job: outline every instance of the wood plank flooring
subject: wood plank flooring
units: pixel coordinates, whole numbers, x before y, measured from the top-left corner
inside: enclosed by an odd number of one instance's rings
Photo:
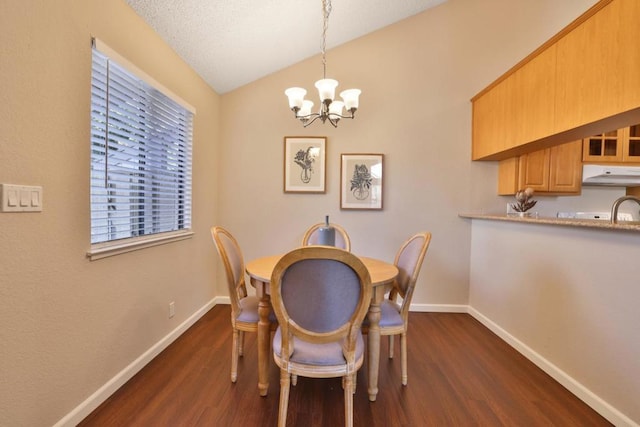
[[[400,376],[399,341],[396,341],[396,358],[388,359],[387,338],[382,337],[379,391],[377,402],[369,402],[367,397],[366,365],[359,371],[354,399],[354,426],[607,426],[611,424],[469,315],[448,313],[411,313],[408,343],[408,386],[402,387]],[[82,422],[81,426],[275,426],[278,417],[279,373],[275,363],[271,365],[269,395],[260,398],[257,387],[257,351],[255,334],[246,334],[244,357],[240,359],[237,384],[230,383],[231,334],[229,306],[217,305]],[[291,388],[287,426],[344,426],[343,396],[340,379],[312,379],[299,377],[297,386]]]

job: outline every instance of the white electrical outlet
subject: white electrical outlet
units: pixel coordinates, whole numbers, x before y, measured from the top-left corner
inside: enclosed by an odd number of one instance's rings
[[[170,302],[169,307],[169,318],[170,318],[174,317],[175,313],[175,302]]]

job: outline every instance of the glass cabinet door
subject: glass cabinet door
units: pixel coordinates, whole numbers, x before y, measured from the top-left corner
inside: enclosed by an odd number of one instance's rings
[[[587,138],[583,140],[583,161],[622,161],[622,149],[621,151],[624,129],[620,129],[607,132]],[[640,142],[640,133],[638,139]],[[640,126],[638,130],[640,132]]]
[[[640,162],[640,124],[634,125],[628,128],[628,132],[627,141],[624,146],[623,161],[628,162]]]

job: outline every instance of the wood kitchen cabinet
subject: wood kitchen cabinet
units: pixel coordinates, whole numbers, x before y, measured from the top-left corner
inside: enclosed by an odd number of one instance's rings
[[[637,46],[640,39],[640,0],[600,0],[594,6],[531,54],[482,91],[472,98],[472,160],[502,160],[544,147],[584,137],[598,131],[595,126],[623,127],[640,119],[640,86],[638,78],[640,70],[640,50]]]
[[[574,195],[581,193],[582,169],[582,140],[560,145],[504,160],[499,162],[498,195],[511,195],[522,189],[529,187],[539,193],[568,194]]]
[[[505,150],[515,141],[532,141],[550,134],[553,130],[553,117],[555,93],[554,79],[556,55],[554,45],[531,60],[526,67],[520,68],[496,85],[493,89],[474,101],[472,122],[473,159],[481,158],[491,153]]]
[[[613,0],[599,11],[557,41],[556,96],[556,132],[560,132],[593,122],[640,107],[640,86],[637,81],[640,67],[640,50],[637,46],[640,39],[640,0]]]
[[[587,163],[635,163],[640,164],[640,124],[607,132],[587,138],[583,139],[583,161]]]

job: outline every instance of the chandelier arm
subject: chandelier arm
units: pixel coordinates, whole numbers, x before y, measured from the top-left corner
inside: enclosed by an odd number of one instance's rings
[[[315,113],[308,116],[304,116],[306,117],[310,117],[315,116],[313,119],[305,123],[304,121],[303,123],[303,127],[307,127],[317,120],[317,119],[321,117],[319,114]]]
[[[352,114],[348,116],[341,115],[336,113],[331,113],[327,116],[329,116],[329,118],[334,117],[345,119],[354,119],[354,112],[352,112]]]

